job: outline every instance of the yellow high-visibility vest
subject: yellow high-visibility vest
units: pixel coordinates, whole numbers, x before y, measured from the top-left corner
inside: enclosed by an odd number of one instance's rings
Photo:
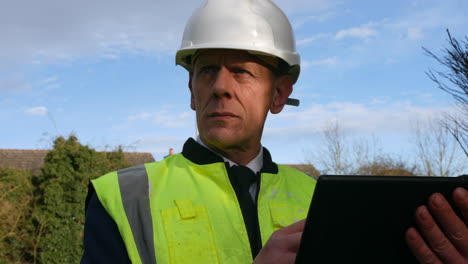
[[[251,263],[253,259],[248,236],[243,217],[235,192],[227,174],[226,165],[222,160],[217,162],[198,162],[199,158],[190,159],[191,151],[185,152],[168,157],[163,160],[110,173],[92,181],[98,198],[106,210],[116,223],[125,244],[130,260],[135,263]],[[274,231],[291,224],[306,217],[315,185],[314,179],[294,169],[272,163],[276,169],[270,172],[262,170],[257,202],[258,219],[262,244],[263,246]],[[189,140],[186,144],[198,144]]]

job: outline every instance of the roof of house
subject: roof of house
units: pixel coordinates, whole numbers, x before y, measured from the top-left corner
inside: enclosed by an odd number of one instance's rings
[[[47,154],[50,150],[41,150],[19,149],[0,149],[0,168],[6,168],[18,170],[24,170],[31,171],[35,175],[39,174],[41,169],[44,164],[44,159]],[[151,162],[156,161],[150,152],[124,152],[124,157],[126,161],[132,165],[137,165]]]
[[[49,151],[50,150],[12,149],[0,149],[0,169],[8,168],[10,169],[31,171],[33,175],[38,175],[40,172],[44,164],[44,159]],[[124,157],[126,161],[132,165],[137,165],[156,161],[150,152],[124,152]],[[285,164],[285,165],[299,170],[315,178],[317,178],[320,174],[313,165],[307,164]]]

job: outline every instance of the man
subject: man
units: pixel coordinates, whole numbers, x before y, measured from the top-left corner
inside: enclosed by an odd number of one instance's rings
[[[199,136],[196,140],[190,139],[186,142],[181,153],[170,156],[161,161],[108,174],[92,181],[87,201],[83,263],[252,263],[256,255],[260,264],[270,258],[275,262],[285,260],[289,262],[294,260],[304,222],[294,223],[306,217],[315,184],[313,178],[291,168],[275,164],[266,148],[261,145],[262,132],[268,112],[276,114],[281,112],[299,75],[299,55],[295,52],[294,40],[289,22],[281,10],[269,1],[253,1],[211,0],[195,12],[186,27],[181,48],[176,56],[176,62],[189,70],[190,107],[196,112]]]
[[[262,147],[261,140],[264,125],[268,112],[276,114],[281,112],[299,75],[299,56],[295,50],[293,34],[288,20],[281,10],[268,0],[209,0],[195,12],[187,23],[181,47],[176,56],[176,63],[186,68],[189,72],[190,106],[196,113],[199,136],[196,140],[190,139],[186,142],[181,153],[168,157],[161,161],[110,173],[92,182],[87,201],[83,263],[253,263],[293,263],[299,246],[305,218],[315,184],[313,179],[298,171],[274,163],[267,149]],[[440,239],[440,234],[429,240],[429,247],[419,238],[408,240],[416,255],[427,256],[432,245]],[[463,236],[459,244],[468,238],[465,227],[458,226],[452,230]],[[457,245],[455,249],[461,256],[468,251],[464,245]],[[460,219],[450,215],[446,220],[451,223]],[[461,190],[457,194],[460,201],[467,191]],[[408,237],[419,234],[410,229]],[[468,202],[459,207],[468,210]],[[443,213],[452,211],[445,205]]]

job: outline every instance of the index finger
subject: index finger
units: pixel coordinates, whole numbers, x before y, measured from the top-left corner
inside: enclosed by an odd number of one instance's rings
[[[285,235],[291,234],[299,232],[302,232],[304,229],[306,219],[304,219],[292,224],[277,231],[278,232]]]

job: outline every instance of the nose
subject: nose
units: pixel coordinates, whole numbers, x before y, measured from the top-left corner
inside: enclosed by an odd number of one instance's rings
[[[221,67],[218,71],[216,75],[216,77],[212,86],[212,91],[215,97],[218,98],[224,98],[229,99],[232,97],[233,93],[233,82],[231,74],[229,70],[224,67]]]

